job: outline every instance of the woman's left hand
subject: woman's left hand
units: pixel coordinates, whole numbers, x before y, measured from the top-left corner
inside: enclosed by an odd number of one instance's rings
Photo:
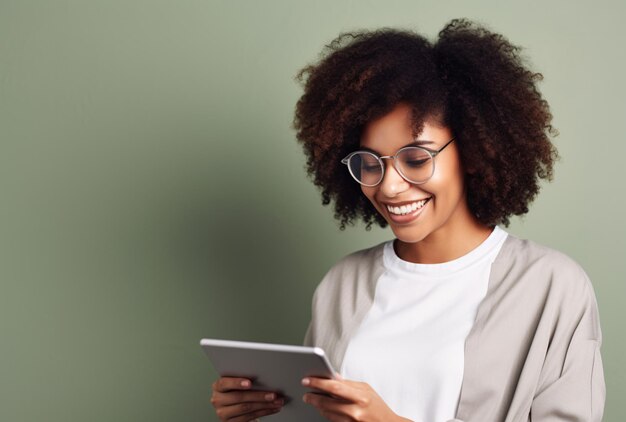
[[[322,391],[331,395],[333,397],[312,393],[307,393],[302,397],[305,402],[312,405],[327,419],[334,422],[350,422],[354,421],[369,422],[383,422],[410,421],[395,414],[368,383],[345,380],[339,376],[335,379],[327,379],[312,377],[303,379],[302,385]]]

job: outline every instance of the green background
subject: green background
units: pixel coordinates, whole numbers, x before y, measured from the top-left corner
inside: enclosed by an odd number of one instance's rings
[[[365,231],[362,224],[342,232],[304,171],[304,157],[290,126],[301,89],[293,78],[299,68],[316,60],[321,49],[341,31],[391,26],[418,30],[432,39],[451,18],[466,17],[478,20],[522,47],[534,70],[545,74],[540,88],[551,105],[559,136],[554,140],[562,156],[553,183],[546,185],[525,219],[515,219],[508,231],[562,250],[582,264],[593,281],[599,305],[604,339],[602,350],[608,393],[605,420],[619,422],[625,417],[621,402],[626,395],[624,322],[626,227],[623,221],[626,97],[625,8],[621,2],[314,1],[27,1],[0,0],[0,420],[9,422],[38,421],[215,421],[208,399],[215,375],[198,344],[200,337],[211,337],[300,344],[308,321],[312,291],[329,267],[345,254],[391,238],[391,230]]]

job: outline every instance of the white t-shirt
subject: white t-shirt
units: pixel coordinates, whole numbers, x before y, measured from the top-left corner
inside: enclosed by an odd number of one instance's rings
[[[464,344],[474,322],[479,304],[486,294],[491,266],[507,236],[507,232],[496,226],[488,238],[476,248],[460,258],[440,264],[418,264],[402,260],[395,253],[392,240],[384,244],[383,261],[385,270],[377,282],[373,304],[359,327],[349,342],[340,371],[344,378],[368,383],[396,414],[416,422],[441,422],[454,418],[459,400],[464,368]]]

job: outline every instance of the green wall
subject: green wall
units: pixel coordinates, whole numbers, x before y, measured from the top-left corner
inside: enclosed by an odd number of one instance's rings
[[[215,421],[208,399],[215,375],[197,343],[202,336],[300,344],[308,321],[311,293],[328,268],[343,255],[390,238],[391,231],[354,228],[341,232],[304,171],[304,157],[290,127],[294,106],[302,91],[293,78],[298,69],[315,59],[323,46],[343,30],[392,26],[415,29],[432,37],[454,16],[478,19],[523,47],[535,69],[546,76],[540,87],[551,104],[559,136],[555,140],[562,156],[553,184],[547,185],[525,219],[515,221],[508,230],[564,251],[580,262],[591,276],[599,303],[604,340],[602,348],[608,392],[605,421],[623,421],[622,399],[626,394],[624,321],[626,228],[623,221],[624,191],[626,60],[622,41],[626,38],[624,3],[592,2],[292,1],[86,1],[0,1],[0,421]]]

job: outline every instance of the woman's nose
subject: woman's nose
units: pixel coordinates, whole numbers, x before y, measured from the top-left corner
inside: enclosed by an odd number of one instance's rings
[[[383,194],[388,197],[394,197],[399,193],[403,192],[408,189],[410,185],[399,173],[395,167],[393,160],[388,160],[385,166],[385,170],[384,172],[383,179],[380,183],[380,189]]]

